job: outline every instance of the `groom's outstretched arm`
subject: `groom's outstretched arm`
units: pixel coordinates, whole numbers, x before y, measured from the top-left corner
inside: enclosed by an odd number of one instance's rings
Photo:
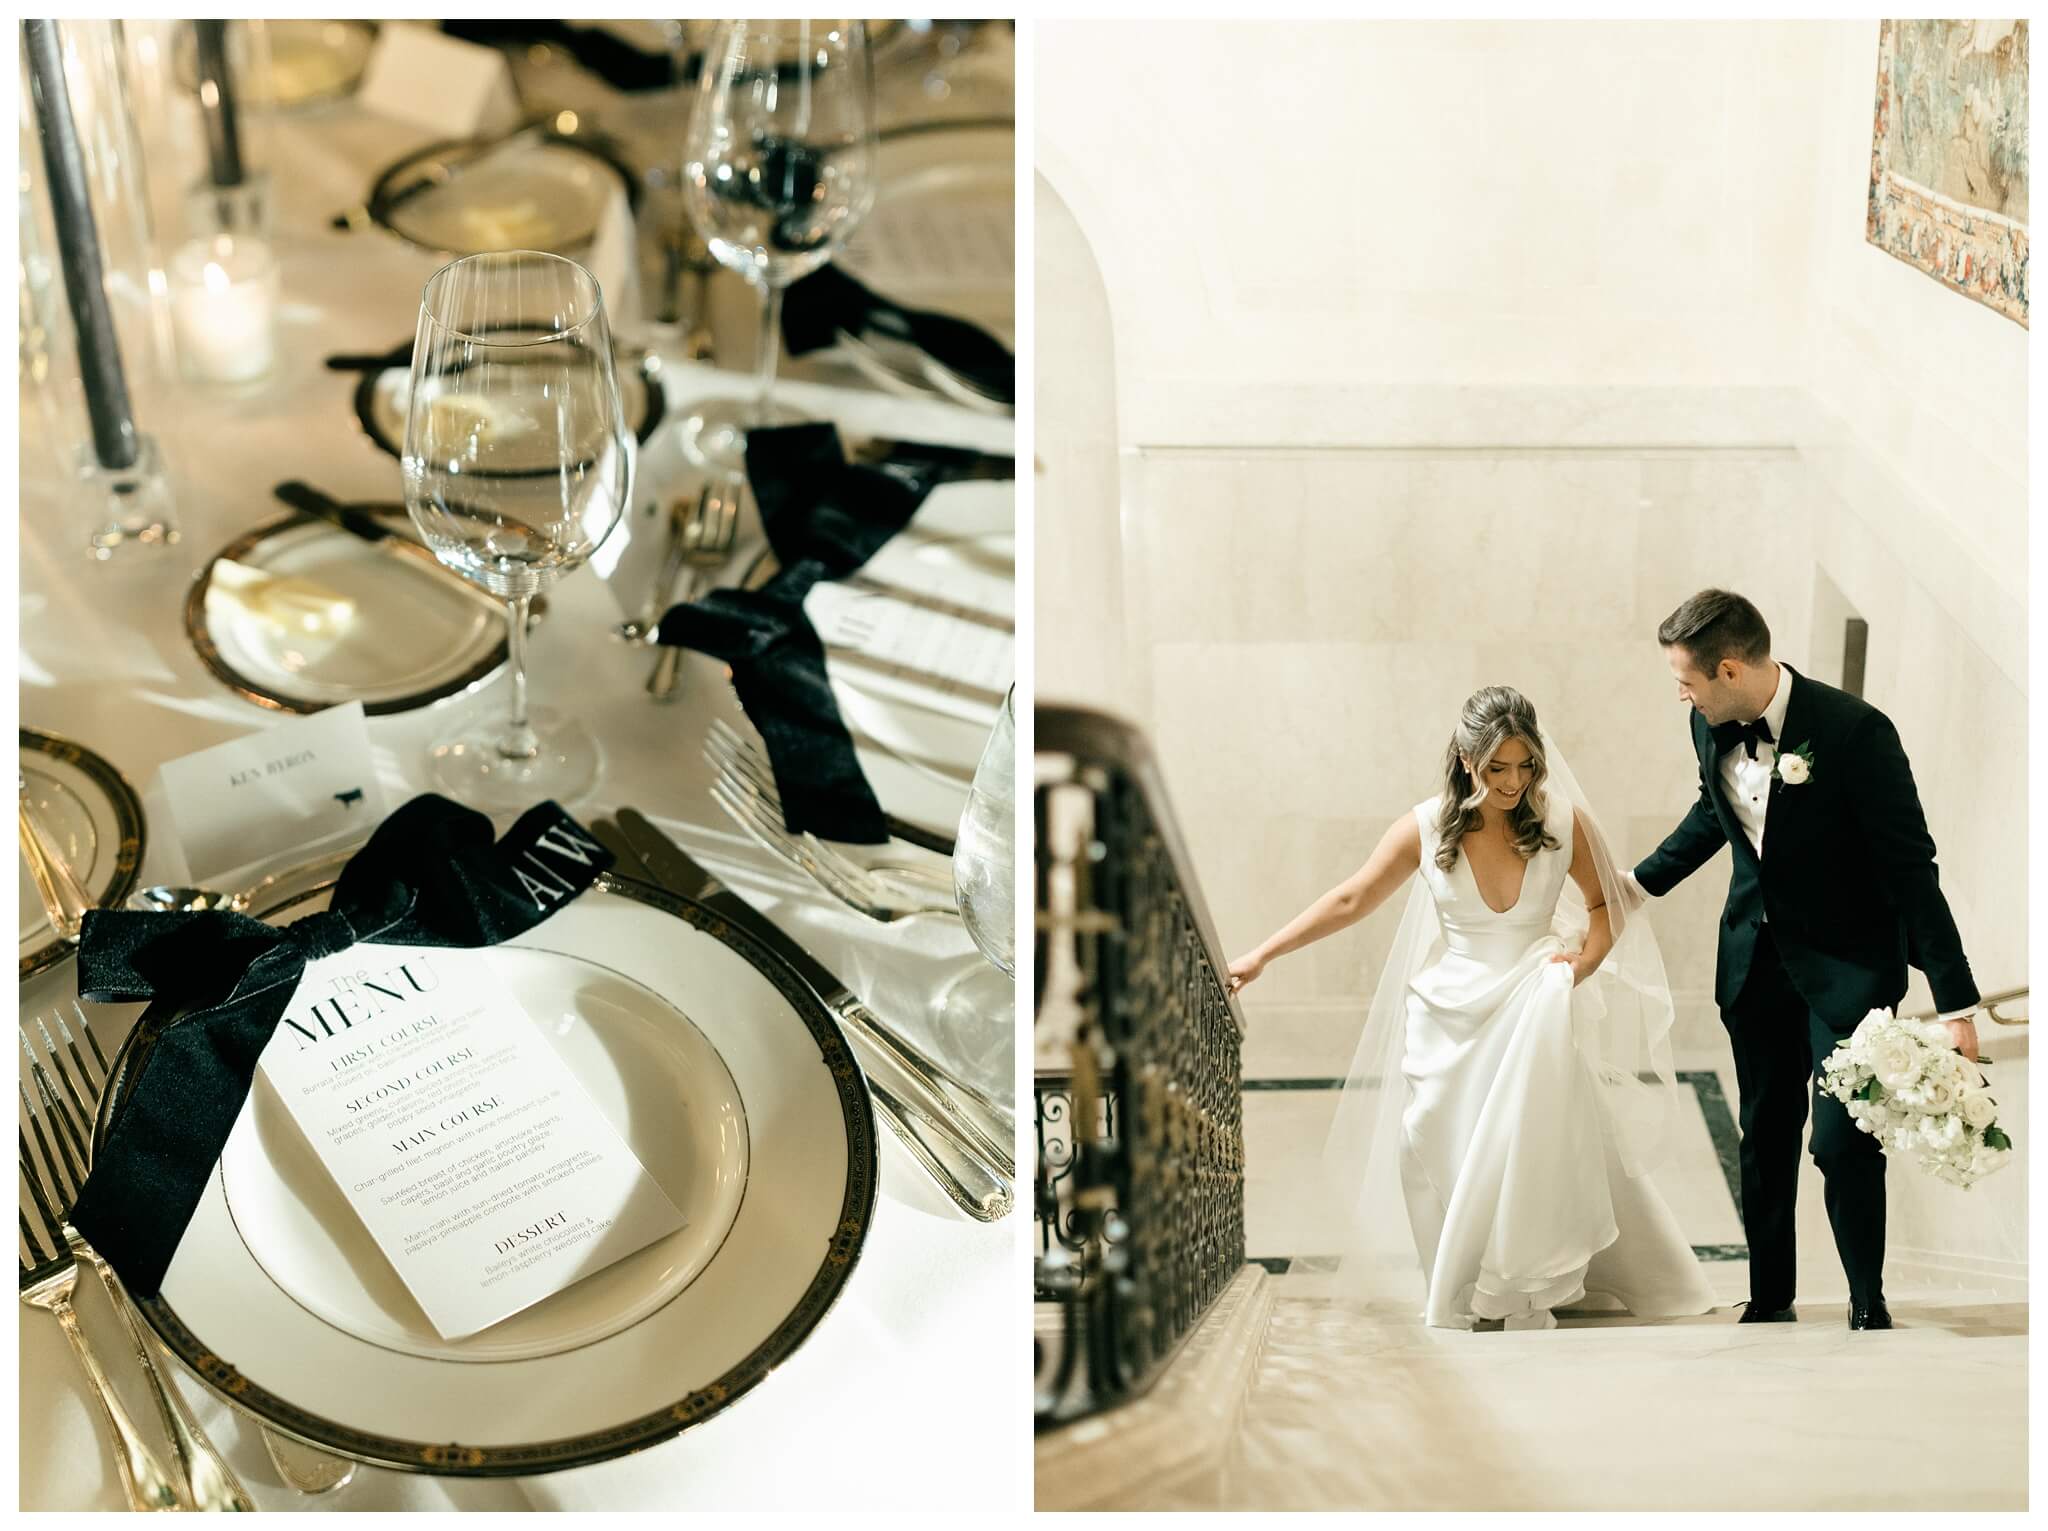
[[[1853,798],[1858,818],[1881,871],[1881,892],[1899,912],[1905,928],[1908,962],[1926,975],[1937,1009],[1945,1015],[1973,1009],[1980,997],[1951,911],[1939,885],[1935,844],[1928,830],[1909,764],[1894,724],[1883,714],[1872,709],[1854,735],[1853,756],[1861,790]]]
[[[1659,898],[1710,859],[1727,842],[1720,821],[1712,806],[1703,775],[1698,799],[1682,822],[1634,869],[1633,876],[1644,892]]]

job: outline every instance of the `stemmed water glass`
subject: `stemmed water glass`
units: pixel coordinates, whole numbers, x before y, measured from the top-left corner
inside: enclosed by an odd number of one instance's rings
[[[522,250],[473,255],[441,268],[425,285],[414,345],[402,468],[407,506],[421,537],[441,562],[508,603],[509,718],[500,729],[477,726],[432,748],[429,771],[438,788],[486,812],[519,811],[543,797],[569,803],[592,789],[602,769],[598,743],[578,721],[528,708],[526,662],[529,609],[534,596],[582,563],[616,526],[630,500],[635,441],[624,416],[600,286],[585,268],[558,255]]]
[[[824,265],[846,241],[873,204],[877,179],[874,87],[865,24],[857,20],[749,20],[725,22],[706,48],[685,140],[682,191],[687,212],[717,261],[744,276],[762,294],[761,325],[754,398],[709,400],[683,421],[683,448],[695,463],[731,474],[743,471],[747,426],[779,422],[771,398],[779,351],[783,292],[789,284]]]
[[[1015,741],[1013,685],[1007,693],[988,742],[977,765],[959,828],[953,860],[956,901],[966,929],[983,956],[1005,976],[1014,976],[1015,961]]]
[[[1014,687],[1010,688],[979,761],[960,822],[952,861],[956,902],[964,926],[984,961],[954,980],[940,996],[938,1008],[956,1049],[973,1070],[990,1078],[1007,1077],[1015,1004],[1015,760]]]

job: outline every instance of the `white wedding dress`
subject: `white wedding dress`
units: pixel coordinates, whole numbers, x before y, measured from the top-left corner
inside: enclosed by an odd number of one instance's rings
[[[1552,794],[1545,822],[1559,847],[1541,850],[1527,863],[1519,898],[1503,913],[1488,907],[1463,853],[1447,873],[1436,864],[1438,799],[1413,809],[1422,831],[1421,869],[1441,930],[1441,953],[1409,981],[1402,1072],[1409,1093],[1402,1119],[1400,1166],[1409,1219],[1427,1285],[1426,1319],[1431,1325],[1468,1328],[1476,1318],[1512,1319],[1578,1303],[1590,1292],[1609,1293],[1638,1316],[1703,1313],[1715,1304],[1695,1256],[1648,1177],[1627,1174],[1606,1121],[1609,1092],[1601,1088],[1600,1064],[1580,1052],[1570,966],[1549,960],[1566,948],[1554,926],[1573,853],[1573,813],[1563,794]]]
[[[1551,1326],[1551,1310],[1603,1293],[1640,1317],[1706,1313],[1716,1304],[1695,1256],[1648,1175],[1672,1144],[1679,1103],[1670,1043],[1675,1008],[1650,923],[1630,911],[1606,837],[1555,741],[1545,734],[1544,825],[1557,844],[1528,860],[1518,897],[1504,912],[1486,905],[1464,854],[1446,871],[1436,865],[1439,798],[1415,806],[1421,861],[1364,1024],[1323,1156],[1343,1294],[1414,1312],[1419,1267],[1426,1323],[1455,1329],[1498,1318],[1514,1328]],[[1590,917],[1587,898],[1569,872],[1576,844],[1600,887],[1614,942],[1598,969],[1578,986],[1555,954],[1582,949]]]

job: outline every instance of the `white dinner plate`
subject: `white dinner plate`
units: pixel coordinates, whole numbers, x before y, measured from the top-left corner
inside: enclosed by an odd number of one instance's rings
[[[116,907],[136,885],[145,835],[143,811],[135,791],[106,760],[72,741],[26,727],[20,728],[18,768],[42,829],[97,907]],[[24,859],[19,856],[20,970],[23,977],[53,963],[71,948],[56,940]]]
[[[905,306],[944,313],[976,324],[1015,349],[1015,126],[1006,123],[916,124],[882,135],[878,147],[878,190],[874,207],[837,259],[837,264],[873,291]],[[886,391],[927,397],[936,394],[977,408],[1008,408],[980,396],[912,345],[879,336],[841,336],[839,354]]]
[[[392,168],[427,180],[420,189],[390,200],[381,209],[381,219],[398,234],[422,248],[455,256],[519,249],[565,252],[584,248],[596,235],[610,199],[622,191],[621,172],[592,150],[568,142],[515,137],[458,161],[452,171],[429,177],[428,162],[443,151],[437,149]],[[379,214],[385,181],[371,199],[373,215]],[[453,147],[466,154],[467,144]]]
[[[920,124],[883,134],[878,145],[878,187],[874,206],[836,261],[865,286],[898,302],[967,319],[1014,346],[1015,322],[1015,133],[1009,123]]]
[[[410,367],[394,365],[366,374],[358,385],[354,402],[358,420],[373,443],[394,457],[401,456],[411,395]],[[660,381],[660,360],[652,352],[622,345],[616,352],[616,373],[624,419],[633,427],[637,440],[644,446],[660,423],[666,410],[666,397]],[[514,410],[499,410],[494,419],[487,401],[478,400],[476,412],[502,432],[533,432],[533,420]],[[560,471],[552,443],[543,446],[537,437],[530,469],[516,470],[535,473]],[[462,406],[460,377],[438,379],[433,386]]]
[[[609,876],[539,926],[491,953],[574,1075],[689,1221],[674,1234],[474,1337],[440,1340],[259,1079],[156,1297],[139,1304],[165,1343],[217,1393],[270,1426],[328,1451],[398,1469],[466,1476],[525,1474],[586,1465],[654,1445],[704,1420],[753,1388],[805,1340],[843,1289],[871,1223],[877,1183],[876,1148],[866,1084],[828,1013],[788,966],[701,905]],[[263,916],[284,923],[325,907],[331,881]],[[147,1041],[137,1038],[115,1060],[116,1089]]]
[[[267,74],[243,80],[244,99],[254,105],[268,105],[290,110],[330,102],[350,93],[359,85],[377,38],[374,23],[351,20],[273,19],[263,23],[269,63]],[[198,76],[194,31],[184,26],[174,42],[178,83],[188,92],[197,92]]]
[[[324,521],[294,517],[257,527],[224,548],[200,571],[187,598],[185,619],[188,637],[208,671],[246,699],[277,710],[306,714],[359,699],[370,716],[408,711],[465,691],[492,678],[506,658],[505,618],[481,592],[470,596],[435,566],[432,554],[408,538],[371,543]],[[223,559],[270,578],[302,580],[348,602],[347,618],[295,632],[289,618],[292,609],[266,597],[261,586],[232,589],[217,567]],[[403,510],[365,507],[399,528],[408,524]]]
[[[866,762],[871,784],[885,808],[899,816],[950,832],[964,807],[973,775],[1001,707],[1003,689],[966,684],[941,665],[916,669],[867,655],[863,606],[886,601],[900,608],[889,614],[957,633],[963,644],[994,645],[1014,653],[1013,637],[935,610],[860,586],[842,585],[805,603],[827,647],[827,668],[835,700]],[[939,486],[909,523],[862,567],[858,577],[880,586],[981,612],[1014,624],[1015,602],[1014,484],[975,482]],[[771,551],[762,550],[741,581],[750,589],[766,582],[778,567]]]

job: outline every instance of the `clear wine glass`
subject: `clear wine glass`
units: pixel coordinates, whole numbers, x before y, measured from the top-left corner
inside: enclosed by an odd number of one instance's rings
[[[1015,757],[1014,686],[1006,698],[978,764],[958,828],[953,864],[956,901],[964,926],[983,959],[953,978],[937,996],[937,1017],[951,1056],[971,1080],[1006,1098],[1014,1088],[1015,942]]]
[[[865,24],[857,20],[751,20],[723,22],[705,51],[685,140],[682,191],[687,213],[717,260],[746,278],[762,295],[754,398],[708,400],[683,421],[683,447],[694,462],[730,474],[743,472],[747,426],[781,422],[771,397],[781,345],[782,296],[786,286],[830,261],[872,206],[877,180],[874,84]]]
[[[1006,976],[1015,976],[1015,741],[1013,685],[1007,694],[991,735],[977,766],[958,830],[953,864],[956,900],[966,929],[985,959]]]
[[[519,811],[544,797],[570,803],[594,787],[602,767],[598,743],[578,721],[528,709],[526,663],[529,607],[534,596],[585,561],[618,523],[630,499],[636,453],[617,384],[612,343],[599,284],[585,268],[555,254],[520,250],[472,255],[436,271],[424,288],[414,347],[402,468],[407,507],[422,538],[441,562],[508,603],[509,718],[499,730],[480,725],[431,749],[429,774],[447,795],[490,812]]]

